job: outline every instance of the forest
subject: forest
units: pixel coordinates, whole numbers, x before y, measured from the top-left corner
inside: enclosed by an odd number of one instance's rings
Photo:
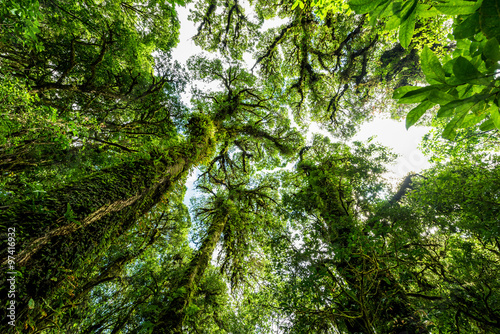
[[[457,333],[500,333],[500,0],[0,0],[0,263],[1,333],[81,334],[262,333],[358,333],[370,334]],[[397,155],[374,140],[352,141],[359,129],[377,115],[404,121],[407,127],[430,126],[420,145],[432,167],[410,173],[393,186],[385,174]],[[180,63],[172,58],[182,27],[177,12],[186,5],[191,8],[189,19],[196,32],[191,41],[204,51]],[[196,178],[190,206],[184,204],[189,176]],[[307,134],[313,122],[330,135]]]

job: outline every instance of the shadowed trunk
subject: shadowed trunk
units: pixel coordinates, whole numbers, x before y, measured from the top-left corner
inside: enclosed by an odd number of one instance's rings
[[[227,208],[223,207],[213,219],[206,236],[200,248],[190,262],[186,271],[176,287],[172,291],[173,299],[160,315],[160,319],[153,331],[154,334],[161,334],[182,333],[182,326],[186,316],[185,312],[191,301],[194,295],[196,286],[200,281],[212,258],[213,253],[228,220],[229,216]]]
[[[28,301],[33,298],[36,306],[41,305],[42,299],[49,300],[65,280],[85,267],[85,261],[90,261],[108,248],[111,242],[131,227],[140,216],[148,212],[167,193],[172,190],[176,182],[183,178],[190,169],[202,161],[212,150],[213,142],[212,133],[206,126],[207,120],[195,116],[189,121],[190,139],[172,148],[168,153],[162,154],[154,153],[152,158],[127,162],[95,173],[63,187],[46,193],[44,198],[14,204],[0,210],[0,219],[8,228],[16,228],[15,268],[3,271],[22,271],[22,279],[16,279],[16,323],[21,325],[29,310]],[[6,306],[7,298],[5,276],[2,280],[1,302]],[[2,245],[1,261],[3,268],[7,265],[8,255],[6,245]],[[6,241],[7,237],[2,237],[2,244]]]

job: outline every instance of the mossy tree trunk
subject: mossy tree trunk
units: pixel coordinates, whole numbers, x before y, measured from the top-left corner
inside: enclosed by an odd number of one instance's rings
[[[184,274],[180,279],[178,284],[172,289],[171,300],[168,305],[161,313],[158,321],[153,331],[154,334],[161,334],[182,333],[182,328],[186,315],[186,311],[193,298],[197,286],[204,274],[206,269],[210,263],[216,246],[229,219],[229,209],[224,202],[217,212],[214,217],[201,246],[189,264]]]
[[[324,225],[318,224],[321,237],[326,245],[330,245],[335,253],[340,253],[334,260],[325,260],[322,266],[328,273],[333,282],[338,282],[339,286],[346,291],[343,295],[346,299],[343,305],[338,303],[339,310],[343,313],[354,315],[343,319],[344,327],[351,333],[375,333],[379,328],[388,333],[427,333],[426,327],[415,308],[411,303],[402,286],[390,270],[378,267],[381,263],[378,250],[371,247],[369,235],[377,232],[371,222],[365,225],[359,223],[355,214],[348,203],[352,203],[353,191],[341,183],[343,175],[336,171],[335,165],[327,163],[316,167],[310,167],[304,170],[308,173],[309,186],[305,192],[310,198],[315,194],[320,196],[321,202],[312,204],[321,217]],[[404,180],[399,191],[387,202],[386,207],[392,206],[401,199],[410,186],[412,174]],[[329,269],[328,262],[334,269]],[[399,323],[393,320],[398,319]]]
[[[169,152],[164,154],[154,153],[152,158],[145,158],[124,163],[95,173],[63,187],[46,193],[42,199],[17,203],[0,210],[0,220],[8,227],[16,228],[16,239],[15,270],[22,272],[22,279],[18,278],[16,282],[16,323],[21,324],[29,314],[28,301],[33,298],[37,307],[45,300],[49,301],[68,278],[85,269],[85,264],[107,249],[112,242],[134,224],[137,218],[151,210],[153,206],[159,202],[189,170],[210,155],[214,144],[212,128],[206,124],[209,120],[202,117],[193,117],[188,125],[189,137],[187,141],[171,148]],[[6,251],[7,247],[2,247],[1,262],[4,267],[7,263],[8,255]],[[6,291],[2,291],[1,303],[5,306],[7,296]],[[3,277],[2,287],[8,287]]]

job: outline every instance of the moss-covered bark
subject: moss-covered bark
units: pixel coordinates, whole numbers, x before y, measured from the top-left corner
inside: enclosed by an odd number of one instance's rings
[[[205,159],[213,150],[213,129],[208,119],[200,116],[195,116],[190,121],[188,128],[189,140],[172,148],[169,152],[152,154],[152,158],[127,162],[95,173],[63,187],[49,192],[41,199],[14,204],[0,211],[0,219],[6,226],[16,228],[16,270],[22,272],[22,278],[16,281],[16,323],[21,325],[29,314],[28,301],[33,298],[36,306],[54,296],[63,282],[85,268],[85,261],[90,261],[109,247],[110,243],[134,224],[138,217],[148,212],[192,167]],[[4,267],[7,263],[7,247],[2,247],[1,262]],[[3,306],[7,301],[7,294],[3,290],[0,298]],[[2,290],[7,286],[3,277]],[[59,305],[49,305],[55,309]]]
[[[197,284],[199,283],[212,258],[213,253],[229,218],[229,208],[225,202],[213,219],[206,236],[200,248],[189,264],[183,276],[168,298],[172,298],[167,307],[161,312],[159,321],[153,331],[154,334],[161,334],[182,333],[182,326],[186,317],[186,309],[189,305],[195,293]]]
[[[347,188],[342,186],[332,166],[324,164],[325,170],[315,167],[303,168],[308,174],[308,179],[310,186],[308,194],[319,194],[321,199],[320,204],[314,203],[325,223],[322,233],[325,243],[336,247],[339,252],[344,251],[345,255],[334,260],[335,273],[324,265],[331,278],[335,283],[341,276],[344,285],[348,302],[338,305],[340,311],[345,314],[355,314],[355,316],[343,318],[343,322],[349,333],[376,333],[380,328],[385,333],[428,333],[426,327],[415,308],[410,302],[403,288],[394,276],[388,269],[380,268],[377,262],[377,250],[369,248],[370,241],[361,242],[367,234],[372,233],[373,227],[368,224],[364,227],[357,222],[347,204],[353,195]],[[404,180],[398,193],[387,203],[388,207],[398,202],[410,186],[412,174]]]

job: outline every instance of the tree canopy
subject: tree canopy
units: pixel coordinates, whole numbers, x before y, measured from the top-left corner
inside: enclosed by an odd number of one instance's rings
[[[500,0],[298,0],[287,2],[271,0],[117,1],[4,0],[0,5],[0,219],[1,304],[5,314],[0,333],[167,333],[500,333],[500,171],[499,148]],[[351,140],[361,126],[377,115],[406,120],[406,127],[425,125],[433,127],[420,144],[432,165],[428,170],[410,172],[396,187],[386,180],[387,170],[397,155],[372,139],[362,142]],[[185,67],[171,57],[182,28],[176,10],[189,5],[191,23],[198,29],[192,39],[205,52],[187,59]],[[196,175],[190,206],[185,205],[187,178]],[[308,133],[312,121],[330,135]],[[195,82],[210,84],[199,89]],[[181,96],[190,93],[189,104]]]

